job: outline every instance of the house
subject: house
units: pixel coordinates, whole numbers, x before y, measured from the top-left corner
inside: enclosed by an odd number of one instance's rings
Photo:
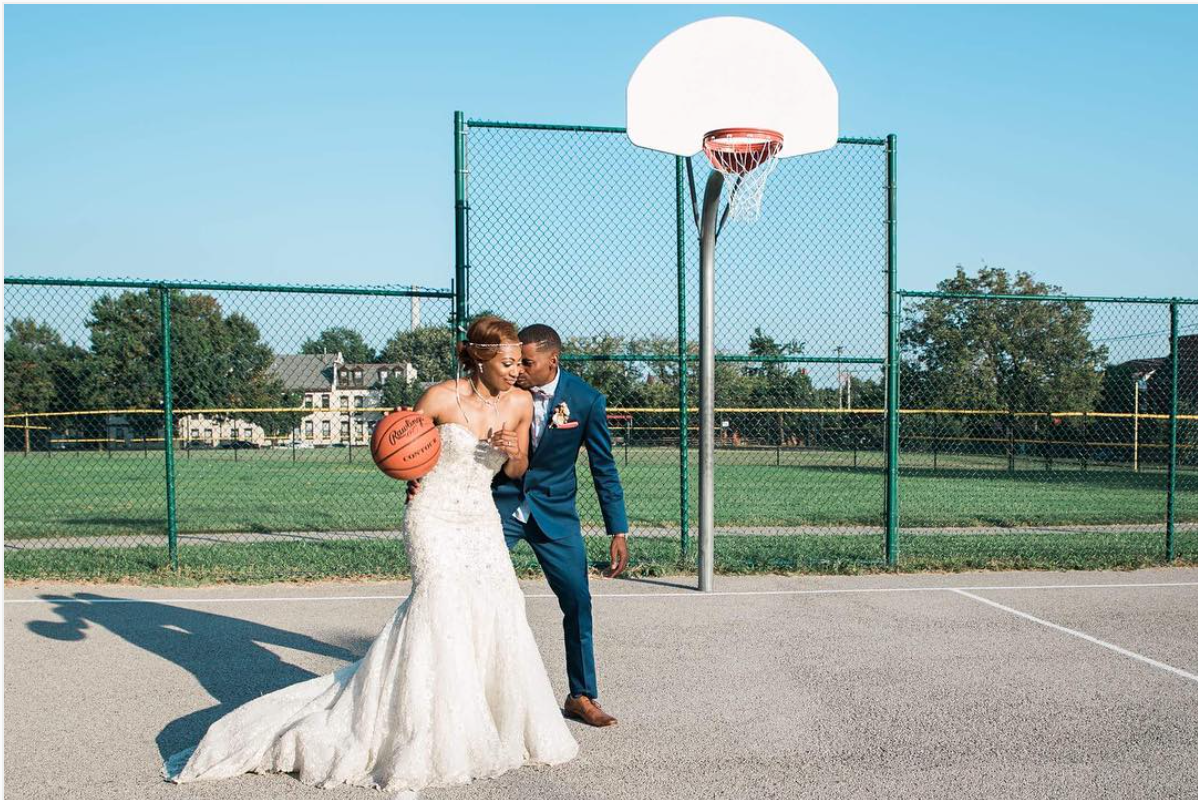
[[[386,364],[344,362],[340,353],[311,355],[307,354],[277,355],[269,368],[269,372],[280,379],[286,391],[302,393],[301,406],[312,411],[303,416],[290,434],[271,437],[260,425],[241,418],[201,413],[176,415],[176,434],[183,447],[194,446],[218,447],[233,442],[243,442],[260,447],[309,443],[315,446],[368,445],[375,424],[385,412],[381,405],[384,384],[390,380],[414,381],[418,375],[410,363]],[[121,415],[109,415],[107,424],[109,440],[132,444],[129,421]]]
[[[340,353],[313,355],[277,355],[269,370],[281,379],[286,390],[303,393],[302,406],[313,411],[303,417],[293,433],[294,440],[320,445],[368,445],[374,425],[386,411],[381,407],[383,388],[387,381],[399,379],[409,384],[417,379],[416,370],[408,363],[349,363],[344,361]]]
[[[1153,375],[1144,387],[1146,394],[1141,396],[1141,413],[1148,409],[1156,413],[1168,413],[1169,404],[1171,359],[1167,354],[1163,356],[1134,359],[1122,362],[1116,366],[1136,375]],[[1183,407],[1198,407],[1198,333],[1178,336],[1178,398]]]

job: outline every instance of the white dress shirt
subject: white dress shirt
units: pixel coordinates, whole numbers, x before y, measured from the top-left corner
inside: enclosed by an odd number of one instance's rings
[[[550,382],[542,386],[535,386],[530,389],[534,400],[534,412],[530,435],[531,448],[536,448],[546,428],[550,410],[549,406],[560,380],[560,370]],[[530,507],[526,498],[513,514],[513,517],[523,523],[527,523],[530,518]]]

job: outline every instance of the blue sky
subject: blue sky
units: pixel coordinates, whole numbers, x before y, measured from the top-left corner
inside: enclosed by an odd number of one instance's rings
[[[957,264],[1026,269],[1077,294],[1198,295],[1198,241],[1192,233],[1198,172],[1198,61],[1192,58],[1198,15],[1194,7],[767,7],[8,6],[5,10],[5,271],[11,275],[201,278],[218,280],[448,285],[453,263],[452,111],[460,108],[473,118],[623,125],[625,82],[639,59],[661,36],[694,19],[726,13],[755,16],[792,31],[821,58],[839,87],[842,135],[899,135],[901,286],[930,289]]]

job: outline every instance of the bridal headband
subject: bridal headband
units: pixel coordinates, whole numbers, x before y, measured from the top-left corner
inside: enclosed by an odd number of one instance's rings
[[[485,348],[492,347],[496,348],[500,347],[533,344],[539,347],[550,343],[546,340],[540,340],[535,342],[514,342],[492,343],[480,343],[469,341],[462,342],[468,346]]]

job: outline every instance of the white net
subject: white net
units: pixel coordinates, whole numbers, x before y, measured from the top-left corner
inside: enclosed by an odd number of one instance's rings
[[[777,159],[772,157],[766,159],[755,168],[750,169],[746,172],[725,172],[729,194],[728,205],[728,219],[754,223],[760,216],[766,182],[776,165]]]
[[[705,142],[705,151],[714,168],[725,174],[728,196],[728,219],[752,222],[760,217],[762,201],[767,180],[777,164],[777,153],[781,146],[780,137],[776,142],[752,135],[742,136],[724,136]]]

